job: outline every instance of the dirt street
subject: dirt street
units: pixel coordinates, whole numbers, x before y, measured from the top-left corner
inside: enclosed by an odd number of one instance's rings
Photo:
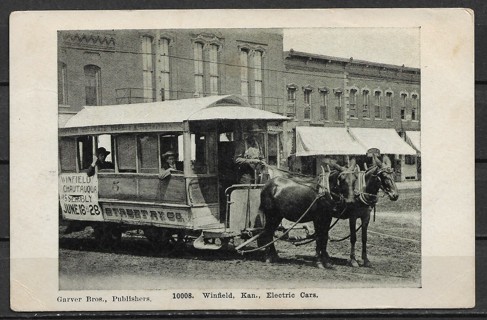
[[[185,250],[169,253],[156,253],[142,234],[132,233],[123,234],[121,247],[113,251],[101,250],[95,240],[91,228],[67,235],[62,234],[64,226],[60,228],[59,272],[59,287],[63,290],[193,288],[198,285],[207,288],[243,288],[255,286],[290,287],[296,286],[303,287],[419,287],[421,276],[421,197],[419,189],[401,190],[400,200],[393,202],[386,198],[381,198],[377,206],[376,222],[371,221],[369,228],[368,247],[369,258],[372,264],[371,268],[360,267],[354,268],[347,265],[350,248],[350,241],[331,242],[328,247],[328,252],[332,256],[335,270],[321,270],[314,266],[314,242],[297,248],[289,242],[278,241],[276,247],[279,253],[280,259],[277,263],[267,264],[263,262],[263,251],[242,255],[234,251],[207,251],[197,250],[189,246]],[[349,234],[347,221],[340,221],[330,232],[330,236],[335,239],[344,237]],[[356,256],[360,260],[361,252],[360,231],[356,247]],[[302,229],[291,232],[304,234]]]

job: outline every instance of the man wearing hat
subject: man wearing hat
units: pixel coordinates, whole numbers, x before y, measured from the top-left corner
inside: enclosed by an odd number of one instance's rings
[[[112,162],[106,161],[105,162],[107,155],[111,153],[104,148],[105,147],[101,147],[96,150],[96,155],[93,160],[93,162],[89,167],[87,172],[88,176],[93,176],[95,173],[95,167],[98,167],[99,170],[104,169],[114,169],[114,166]]]
[[[172,171],[178,170],[176,162],[177,154],[173,151],[167,151],[162,155],[163,159],[162,168],[166,170],[169,169],[174,170]]]
[[[238,175],[237,181],[241,184],[258,183],[261,174],[265,164],[264,157],[256,135],[254,132],[250,132],[246,139],[238,143],[235,151],[234,162],[238,167],[237,171]]]
[[[182,171],[178,166],[176,161],[177,155],[175,152],[171,151],[166,151],[162,156],[163,160],[162,165],[162,169],[164,169],[159,176],[160,179],[163,179],[171,175],[171,172]]]

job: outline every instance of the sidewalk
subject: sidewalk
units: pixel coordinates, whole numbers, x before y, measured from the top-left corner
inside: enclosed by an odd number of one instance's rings
[[[405,181],[401,182],[396,182],[396,185],[399,190],[410,189],[420,189],[421,187],[421,181]]]

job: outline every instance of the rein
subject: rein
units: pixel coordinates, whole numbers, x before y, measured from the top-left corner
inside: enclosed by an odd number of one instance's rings
[[[341,194],[333,192],[324,186],[320,185],[320,180],[327,175],[323,173],[318,176],[319,178],[316,186],[319,190],[320,186],[324,191],[318,194],[307,209],[305,211],[281,236],[262,246],[253,249],[245,250],[239,250],[237,246],[237,251],[242,254],[254,252],[267,247],[271,245],[285,236],[302,220],[317,201],[323,197],[328,193],[334,201],[338,202],[339,204],[343,204],[345,198]],[[270,167],[271,169],[280,171],[285,172],[290,175],[298,175],[308,177],[313,177],[301,174],[296,174],[292,172],[272,166],[265,164],[266,167]],[[307,187],[315,191],[315,189],[306,184],[292,180],[296,183]],[[260,237],[265,231],[263,231],[251,238],[254,240]],[[331,225],[328,231],[335,226],[339,219],[337,218],[335,222]],[[340,218],[346,210],[348,206],[345,207],[339,216]],[[349,173],[351,173],[347,171],[339,172],[339,175]],[[337,196],[340,200],[334,200]],[[310,241],[309,242],[314,241],[314,238]]]
[[[299,218],[296,222],[294,222],[292,226],[285,231],[281,236],[262,246],[253,249],[245,250],[237,250],[238,252],[242,254],[244,253],[248,253],[260,250],[261,249],[266,248],[277,241],[281,239],[291,231],[306,215],[309,211],[319,199],[326,195],[326,193],[322,193],[317,195],[310,205],[306,210]],[[258,234],[258,238],[259,237],[265,232],[263,230],[262,232]]]

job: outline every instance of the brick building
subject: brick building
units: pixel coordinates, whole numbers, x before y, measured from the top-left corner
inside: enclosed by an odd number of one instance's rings
[[[407,132],[418,132],[420,128],[420,69],[292,51],[283,52],[283,30],[273,29],[180,29],[171,30],[63,31],[58,33],[58,83],[59,121],[60,127],[85,105],[102,105],[127,104],[229,94],[242,95],[253,107],[286,115],[293,119],[287,125],[287,133],[283,137],[283,159],[291,153],[295,153],[296,127],[320,127],[385,128],[393,129],[405,139]],[[417,156],[393,155],[398,180],[418,178]],[[306,172],[316,173],[319,163],[315,157],[299,157],[298,165]]]
[[[256,108],[277,112],[282,105],[285,94],[285,87],[280,76],[283,69],[282,56],[283,31],[275,30],[218,29],[212,30],[208,29],[184,30],[173,30],[76,31],[63,31],[58,33],[59,93],[59,108],[61,124],[86,105],[100,105],[125,104],[228,94],[240,94]]]
[[[374,128],[393,129],[405,140],[407,132],[416,132],[420,130],[420,69],[365,61],[354,60],[294,51],[290,50],[284,54],[285,73],[284,77],[287,93],[285,104],[286,108],[286,114],[294,119],[289,127],[289,134],[295,137],[289,141],[296,141],[295,128],[305,126],[350,128],[353,134],[353,128]],[[413,179],[419,178],[417,172],[418,168],[416,155],[409,155],[391,154],[396,175],[398,180]],[[298,165],[304,172],[315,173],[320,164],[316,157],[298,157]],[[292,150],[296,151],[296,146],[289,146]]]

